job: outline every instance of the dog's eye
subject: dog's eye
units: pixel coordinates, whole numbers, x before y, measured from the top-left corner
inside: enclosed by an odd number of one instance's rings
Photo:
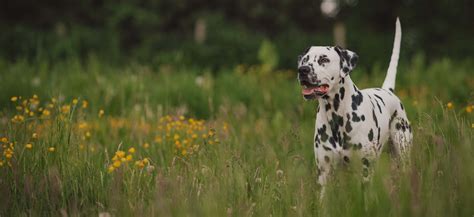
[[[321,65],[325,63],[329,63],[331,61],[329,59],[325,58],[321,58],[318,60],[318,64]]]

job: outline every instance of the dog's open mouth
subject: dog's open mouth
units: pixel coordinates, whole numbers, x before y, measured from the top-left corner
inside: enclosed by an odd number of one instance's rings
[[[303,89],[302,90],[302,94],[307,98],[309,98],[311,96],[321,96],[326,95],[329,89],[329,85],[325,84],[315,85],[308,82],[303,81],[301,84]]]

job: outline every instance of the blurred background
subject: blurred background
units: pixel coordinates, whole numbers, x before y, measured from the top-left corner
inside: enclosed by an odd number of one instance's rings
[[[470,194],[474,178],[474,166],[465,163],[474,160],[474,12],[474,0],[262,0],[41,0],[1,0],[0,5],[0,153],[0,216],[98,216],[151,216],[324,216],[326,210],[334,216],[474,216],[474,194]],[[397,15],[401,21],[403,33],[395,93],[402,101],[414,131],[412,166],[408,172],[395,171],[387,145],[377,164],[372,184],[360,189],[360,172],[351,173],[360,163],[342,170],[329,189],[327,203],[321,203],[313,148],[316,101],[304,101],[296,76],[296,58],[310,45],[341,45],[359,54],[359,63],[350,76],[360,88],[378,87],[383,83],[392,49]]]
[[[0,5],[0,58],[13,61],[20,59],[56,61],[69,58],[86,58],[93,57],[113,64],[135,62],[151,65],[165,64],[190,67],[197,66],[213,70],[231,67],[239,64],[250,65],[266,62],[278,69],[294,69],[297,55],[310,45],[330,45],[339,44],[357,52],[361,58],[359,66],[371,73],[374,64],[380,64],[384,69],[388,64],[394,33],[394,25],[397,15],[401,19],[403,31],[402,52],[402,61],[421,54],[427,62],[442,57],[449,57],[457,60],[472,59],[474,48],[473,37],[474,0],[391,0],[387,1],[369,0],[268,0],[258,1],[250,0],[228,1],[204,0],[56,0],[39,1],[23,0],[19,1],[3,1]]]

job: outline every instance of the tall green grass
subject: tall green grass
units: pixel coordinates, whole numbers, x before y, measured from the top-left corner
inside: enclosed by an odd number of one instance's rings
[[[404,103],[413,126],[415,138],[413,146],[411,167],[402,171],[392,164],[389,152],[384,152],[377,164],[372,182],[362,186],[356,165],[341,170],[333,177],[324,200],[320,202],[312,140],[317,103],[303,101],[294,73],[285,71],[271,72],[259,66],[241,66],[217,73],[204,69],[174,68],[170,66],[152,67],[132,64],[124,68],[106,65],[91,59],[84,62],[73,59],[58,63],[44,62],[31,63],[19,61],[15,63],[0,62],[0,137],[6,136],[17,142],[11,167],[0,167],[0,193],[3,199],[0,205],[0,216],[45,216],[74,215],[89,216],[104,212],[119,216],[337,216],[471,216],[474,212],[474,199],[472,187],[474,180],[474,167],[469,163],[474,159],[473,138],[474,113],[469,113],[465,108],[473,104],[474,81],[471,75],[472,62],[455,63],[446,58],[427,65],[420,55],[414,61],[400,65],[396,91]],[[153,141],[153,131],[160,118],[168,114],[208,120],[208,124],[228,122],[230,131],[221,137],[221,143],[216,145],[202,145],[198,153],[185,157],[173,153],[171,144],[159,144]],[[43,129],[47,136],[38,139],[30,151],[24,147],[33,131],[24,125],[12,124],[10,119],[15,113],[15,107],[10,100],[11,96],[31,97],[34,93],[43,100],[55,97],[66,104],[74,98],[85,99],[89,102],[89,108],[73,110],[66,119],[52,118],[50,127]],[[117,149],[126,150],[132,146],[138,149],[135,158],[149,157],[155,170],[120,169],[108,174],[107,168]],[[361,88],[381,85],[385,71],[375,66],[370,76],[360,70],[353,71],[353,79]],[[85,151],[80,149],[82,132],[73,127],[82,120],[94,126]],[[109,123],[114,118],[125,120],[129,126],[117,129],[112,128]],[[140,123],[151,124],[151,133],[140,132]],[[151,144],[149,150],[139,146],[146,142]],[[106,112],[100,119],[97,114],[101,108]],[[56,147],[55,153],[48,152],[47,147]],[[452,102],[454,106],[447,109],[447,102]],[[37,120],[30,119],[26,124]]]

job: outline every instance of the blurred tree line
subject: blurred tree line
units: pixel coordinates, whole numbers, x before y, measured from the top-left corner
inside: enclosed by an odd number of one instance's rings
[[[474,45],[472,38],[474,31],[474,0],[390,0],[386,1],[372,0],[336,0],[339,9],[336,17],[325,17],[321,11],[321,1],[293,0],[241,0],[237,1],[199,0],[51,0],[40,1],[30,0],[10,1],[0,2],[0,57],[13,61],[19,58],[58,60],[71,57],[88,58],[92,56],[108,61],[120,63],[127,60],[157,64],[170,64],[200,66],[213,68],[232,66],[236,64],[258,64],[263,49],[277,52],[276,68],[294,68],[297,55],[310,45],[333,45],[333,27],[336,21],[345,24],[347,35],[347,46],[361,55],[361,65],[370,68],[375,63],[388,64],[394,33],[394,24],[397,16],[401,17],[403,32],[402,58],[408,58],[417,53],[422,53],[429,59],[445,56],[464,59],[473,57]]]

